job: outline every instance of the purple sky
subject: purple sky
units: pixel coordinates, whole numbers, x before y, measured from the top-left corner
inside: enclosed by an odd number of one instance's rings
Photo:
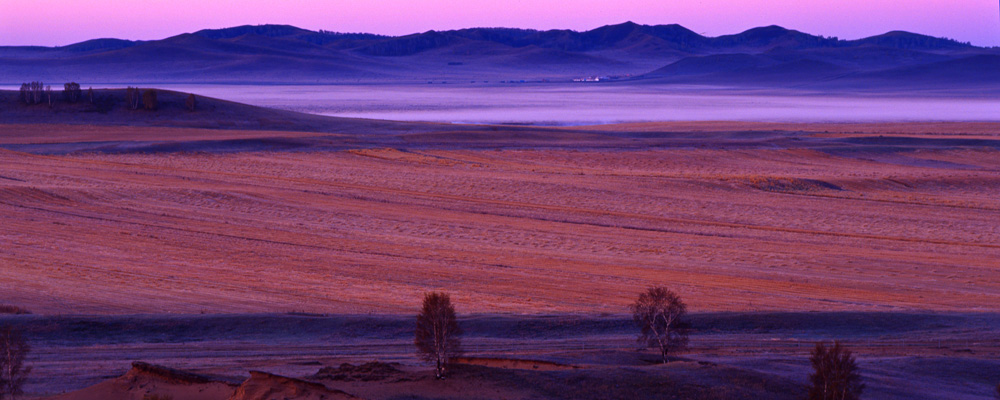
[[[615,0],[218,0],[0,0],[0,45],[65,45],[93,38],[157,39],[205,28],[219,28],[247,24],[288,24],[315,30],[321,29],[344,32],[366,32],[397,35],[426,31],[485,26],[495,26],[546,29],[559,28],[583,30],[630,20],[642,24],[678,23],[708,36],[736,33],[752,27],[775,24],[809,33],[851,39],[874,35],[893,30],[903,30],[966,41],[983,46],[1000,45],[1000,5],[993,0]]]

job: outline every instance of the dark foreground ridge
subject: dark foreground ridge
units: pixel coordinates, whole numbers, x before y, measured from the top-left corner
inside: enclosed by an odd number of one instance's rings
[[[0,47],[0,75],[11,84],[35,80],[54,81],[108,82],[304,84],[401,82],[507,84],[546,80],[566,82],[594,78],[642,83],[700,83],[758,87],[870,88],[874,85],[899,88],[982,88],[1000,84],[997,68],[1000,51],[946,39],[899,31],[857,40],[839,40],[769,25],[730,35],[707,38],[679,25],[641,25],[628,22],[581,32],[566,30],[541,31],[509,28],[476,28],[418,33],[399,37],[314,31],[283,25],[244,26],[182,34],[160,40],[144,41],[97,39],[60,47]]]
[[[157,94],[157,106],[155,110],[131,109],[126,105],[126,89],[93,89],[92,100],[85,88],[81,99],[75,102],[67,102],[61,86],[53,90],[51,107],[43,96],[42,104],[23,104],[18,91],[0,90],[0,124],[59,124],[82,125],[183,128],[222,130],[239,130],[328,133],[342,133],[368,129],[408,132],[441,129],[433,124],[410,123],[330,117],[255,106],[193,94],[196,100],[194,110],[190,110],[185,103],[191,94],[153,88],[140,88],[141,91],[154,90]]]
[[[178,399],[198,393],[205,399],[256,399],[264,393],[281,393],[295,399],[342,398],[465,398],[460,393],[479,393],[484,398],[623,399],[654,395],[660,398],[740,399],[763,398],[786,399],[803,398],[808,367],[805,359],[816,342],[841,341],[857,352],[872,398],[925,398],[937,395],[982,395],[997,380],[995,336],[1000,330],[1000,315],[989,313],[854,312],[729,312],[693,314],[690,349],[668,365],[659,363],[657,354],[637,349],[635,325],[626,315],[473,315],[460,318],[466,356],[458,360],[446,382],[437,384],[430,367],[421,367],[412,348],[413,317],[401,315],[344,315],[278,314],[68,316],[23,315],[0,317],[0,321],[26,332],[40,357],[33,361],[36,376],[48,378],[32,383],[34,392],[52,393],[52,386],[68,392],[53,398],[65,400],[97,399],[102,395],[132,396],[139,387],[146,394],[170,394]],[[70,381],[60,378],[77,353],[94,358],[93,349],[108,349],[99,357],[111,371],[75,370]],[[293,365],[279,371],[249,372],[246,363],[266,359],[266,365]],[[927,384],[899,385],[900,374]],[[195,374],[175,365],[204,365]],[[123,375],[109,379],[105,374],[116,370]],[[190,358],[189,350],[199,353],[197,361]],[[457,394],[439,391],[451,386]]]

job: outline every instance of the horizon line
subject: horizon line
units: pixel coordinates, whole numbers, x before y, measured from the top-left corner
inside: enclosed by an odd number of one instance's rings
[[[89,38],[62,45],[1,44],[0,47],[30,47],[53,48],[65,47],[96,40],[119,40],[137,43],[158,41],[189,34],[194,34],[204,31],[218,31],[243,27],[281,26],[294,28],[316,33],[348,35],[372,35],[387,38],[398,38],[435,32],[448,32],[477,29],[502,29],[521,30],[538,32],[559,31],[569,31],[579,33],[584,33],[603,28],[630,24],[649,27],[662,26],[679,26],[699,36],[707,38],[715,38],[738,35],[757,29],[775,27],[816,37],[846,41],[853,41],[876,37],[898,32],[951,41],[980,48],[996,48],[1000,46],[992,45],[980,45],[974,44],[970,41],[962,41],[949,37],[931,35],[899,29],[893,29],[879,34],[854,38],[844,38],[837,36],[830,36],[818,35],[776,24],[763,25],[746,29],[742,31],[715,36],[710,36],[695,31],[679,23],[670,23],[650,25],[637,23],[631,20],[619,23],[606,24],[585,30],[580,30],[565,28],[540,29],[534,28],[522,28],[506,26],[474,26],[452,29],[432,29],[400,35],[383,34],[371,32],[360,32],[336,31],[324,29],[313,29],[291,24],[278,23],[246,24],[235,25],[216,28],[203,28],[192,31],[183,32],[155,39],[128,39],[110,36]]]

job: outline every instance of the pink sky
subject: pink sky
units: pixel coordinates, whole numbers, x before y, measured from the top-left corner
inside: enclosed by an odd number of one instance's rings
[[[426,31],[485,26],[496,26],[547,29],[558,28],[584,30],[630,20],[642,24],[678,23],[708,36],[736,33],[753,27],[775,24],[809,33],[851,39],[874,35],[893,30],[903,30],[966,41],[983,46],[1000,45],[1000,4],[992,0],[615,0],[207,0],[0,0],[0,45],[65,45],[93,38],[110,37],[137,40],[157,39],[206,28],[218,28],[249,24],[288,24],[315,30],[321,29],[344,32],[366,32],[397,35]]]

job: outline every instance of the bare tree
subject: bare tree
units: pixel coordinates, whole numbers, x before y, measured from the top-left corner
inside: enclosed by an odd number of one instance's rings
[[[53,103],[52,90],[50,85],[49,85],[45,87],[45,95],[46,93],[47,100],[49,107],[53,107]]]
[[[27,83],[23,83],[20,87],[20,100],[25,104],[32,104],[32,100],[30,92],[30,85]]]
[[[89,87],[87,93],[89,103],[94,104],[95,99],[94,96],[94,92],[92,87]]]
[[[2,400],[8,396],[12,400],[22,393],[22,388],[32,367],[25,367],[24,364],[25,359],[31,348],[20,332],[10,327],[4,327],[0,329],[0,400]]]
[[[188,110],[192,112],[196,110],[197,102],[196,96],[192,93],[186,98],[185,102],[185,106]]]
[[[43,83],[39,81],[34,81],[29,84],[29,86],[32,96],[32,104],[38,104],[42,102]]]
[[[810,375],[811,385],[808,396],[809,400],[858,400],[865,386],[859,373],[857,363],[851,352],[835,341],[832,347],[828,348],[822,343],[817,343],[809,359],[814,369],[814,373]]]
[[[633,319],[640,329],[639,342],[648,347],[656,347],[660,350],[663,363],[668,363],[668,354],[686,348],[688,341],[689,324],[682,319],[686,313],[686,306],[677,294],[664,287],[652,287],[641,293],[637,301],[629,306],[633,314]]]
[[[444,379],[445,371],[450,359],[461,354],[461,348],[459,336],[462,332],[457,322],[455,311],[448,294],[433,292],[425,294],[421,311],[417,316],[415,336],[415,344],[418,350],[418,354],[426,361],[436,361],[436,378]]]
[[[64,89],[63,93],[64,97],[68,102],[72,103],[76,103],[80,99],[82,92],[81,88],[79,84],[75,82],[64,83]]]
[[[158,108],[157,91],[154,89],[148,89],[143,92],[142,97],[142,102],[146,110],[154,111]]]
[[[141,96],[139,88],[134,88],[130,86],[126,88],[126,105],[128,109],[133,110],[138,110],[141,100]]]

